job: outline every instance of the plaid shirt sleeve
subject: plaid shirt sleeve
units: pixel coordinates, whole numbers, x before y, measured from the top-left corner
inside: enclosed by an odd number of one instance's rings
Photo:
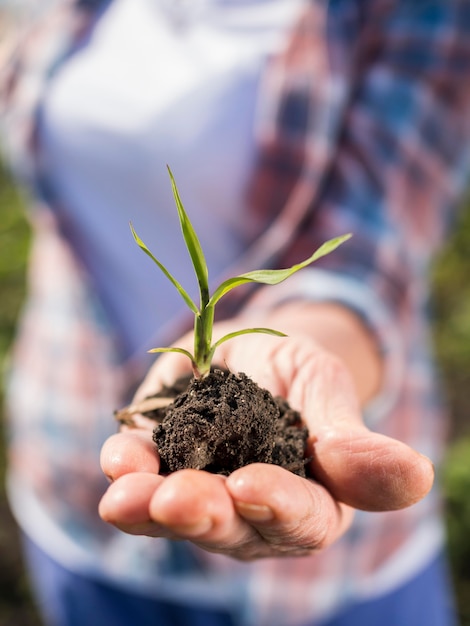
[[[315,266],[334,274],[330,282],[317,278],[314,269],[256,298],[256,305],[295,295],[301,283],[312,297],[339,300],[356,310],[378,334],[386,354],[396,356],[389,378],[398,381],[396,373],[405,366],[398,363],[397,337],[416,332],[418,324],[422,337],[427,302],[429,265],[451,225],[467,181],[469,165],[470,127],[470,6],[466,1],[411,1],[366,3],[360,10],[357,2],[331,3],[327,17],[313,4],[294,43],[296,48],[272,67],[271,84],[280,84],[278,105],[270,108],[261,128],[262,151],[253,193],[256,214],[266,221],[270,206],[277,212],[259,247],[272,262],[285,267],[309,256],[312,250],[328,238],[352,231],[353,238]],[[302,59],[312,59],[319,51],[330,63],[302,65]],[[367,287],[369,298],[347,297],[354,283],[359,293]],[[318,23],[323,20],[330,37],[323,42],[318,36]],[[284,212],[273,198],[282,198]],[[276,258],[272,253],[279,241]]]
[[[470,5],[464,0],[404,0],[396,2],[355,3],[330,3],[327,19],[315,3],[295,42],[296,49],[272,67],[271,83],[280,85],[277,106],[267,107],[260,131],[262,148],[258,171],[254,179],[253,210],[262,230],[271,218],[274,224],[283,219],[289,234],[278,248],[276,263],[285,264],[308,256],[313,247],[328,238],[349,231],[354,232],[354,238],[322,262],[324,266],[368,282],[392,310],[397,308],[416,275],[420,275],[442,241],[467,181],[469,160],[470,111],[470,84],[467,77],[470,66]],[[320,20],[330,36],[322,41],[318,34]],[[313,63],[313,57],[319,53],[330,62]]]
[[[38,191],[38,177],[36,119],[39,102],[46,84],[62,60],[72,53],[86,38],[107,0],[30,0],[16,0],[13,8],[13,1],[0,10],[0,123],[1,152],[21,180]]]

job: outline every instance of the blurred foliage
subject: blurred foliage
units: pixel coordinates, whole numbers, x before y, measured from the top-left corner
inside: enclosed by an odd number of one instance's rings
[[[450,441],[441,475],[446,501],[446,513],[448,536],[448,546],[462,626],[470,626],[470,423],[468,417],[470,406],[469,386],[470,382],[470,199],[463,203],[460,218],[454,227],[452,235],[436,262],[433,273],[433,332],[435,349],[452,420],[450,426]]]
[[[451,435],[453,439],[465,434],[470,434],[470,424],[468,417],[470,402],[468,396],[470,380],[470,198],[464,205],[460,218],[453,230],[453,234],[436,263],[433,274],[433,330],[436,351],[453,419],[451,427]]]
[[[452,418],[450,435],[451,439],[442,471],[442,481],[445,494],[449,552],[458,600],[462,626],[470,626],[470,422],[468,418],[470,409],[470,204],[468,199],[451,237],[435,265],[433,276],[433,330],[435,347]]]
[[[22,199],[19,192],[12,184],[6,173],[0,166],[0,344],[0,363],[3,369],[8,348],[11,342],[16,320],[24,295],[25,269],[30,237],[30,229],[22,210]],[[0,464],[0,626],[39,626],[39,619],[31,601],[27,580],[21,562],[18,533],[7,504],[5,494],[5,433],[3,429],[4,421],[2,412],[3,400],[2,389],[0,385]]]
[[[462,626],[468,626],[470,622],[470,438],[468,436],[454,442],[450,447],[443,469],[442,481],[446,498],[446,509],[448,536],[448,548],[451,561]]]
[[[470,424],[467,418],[470,407],[470,306],[470,202],[469,207],[464,210],[451,238],[435,265],[433,273],[433,328],[437,355],[452,415],[451,433],[452,437],[442,475],[447,504],[447,523],[449,535],[449,549],[461,616],[461,626],[470,626]],[[30,231],[22,210],[23,200],[4,170],[0,168],[0,359],[3,364],[11,341],[16,320],[24,294],[24,279]],[[39,620],[33,607],[21,564],[17,531],[6,504],[4,485],[5,457],[4,431],[0,431],[0,540],[0,626],[39,626]],[[3,425],[0,401],[0,420]]]
[[[0,212],[1,216],[0,225],[0,282],[2,295],[0,313],[0,354],[4,355],[11,340],[19,307],[23,297],[24,287],[24,277],[27,254],[29,246],[29,226],[21,209],[23,203],[19,191],[12,184],[4,169],[0,169]]]

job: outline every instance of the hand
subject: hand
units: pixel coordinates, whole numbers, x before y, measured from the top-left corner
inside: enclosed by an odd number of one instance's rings
[[[301,478],[277,466],[255,464],[244,467],[224,477],[197,470],[182,470],[165,477],[159,475],[159,460],[151,439],[152,422],[139,415],[137,429],[125,429],[105,442],[102,452],[102,469],[113,482],[101,501],[100,516],[127,533],[190,540],[206,550],[245,560],[269,556],[306,554],[330,545],[346,531],[352,521],[354,509],[378,511],[399,509],[411,505],[426,495],[433,483],[433,469],[430,461],[400,442],[369,431],[362,422],[357,386],[345,362],[324,349],[290,316],[290,322],[297,330],[289,338],[279,339],[264,335],[249,335],[229,341],[220,347],[217,360],[234,371],[243,371],[272,392],[286,397],[293,408],[300,411],[309,428],[310,434],[308,455],[312,456],[311,469],[315,481]],[[137,394],[141,399],[188,370],[187,358],[172,354],[159,358]]]

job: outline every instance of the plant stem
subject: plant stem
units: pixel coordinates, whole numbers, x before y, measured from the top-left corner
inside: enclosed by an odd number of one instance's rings
[[[195,377],[202,378],[208,374],[210,370],[210,365],[212,357],[212,351],[211,347],[212,341],[212,332],[214,317],[214,306],[206,306],[195,316],[194,337],[194,364],[193,368]]]

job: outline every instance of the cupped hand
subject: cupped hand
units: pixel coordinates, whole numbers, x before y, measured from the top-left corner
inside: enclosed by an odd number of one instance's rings
[[[220,345],[216,361],[234,371],[243,371],[275,395],[283,395],[302,415],[310,431],[308,456],[312,457],[309,470],[316,480],[305,479],[274,465],[254,464],[242,468],[225,477],[198,470],[181,470],[167,476],[159,475],[159,458],[151,438],[152,422],[141,416],[137,417],[137,428],[125,428],[105,442],[101,458],[103,471],[112,482],[100,504],[100,515],[104,520],[129,533],[192,541],[204,549],[244,560],[270,556],[307,554],[330,545],[346,531],[352,521],[354,509],[374,511],[395,510],[409,506],[423,498],[432,486],[434,471],[429,460],[399,441],[369,431],[363,424],[356,388],[350,373],[343,361],[321,347],[307,335],[300,333],[281,340],[265,335],[248,335]],[[137,398],[144,397],[188,370],[187,358],[169,353],[158,359],[137,394]]]

